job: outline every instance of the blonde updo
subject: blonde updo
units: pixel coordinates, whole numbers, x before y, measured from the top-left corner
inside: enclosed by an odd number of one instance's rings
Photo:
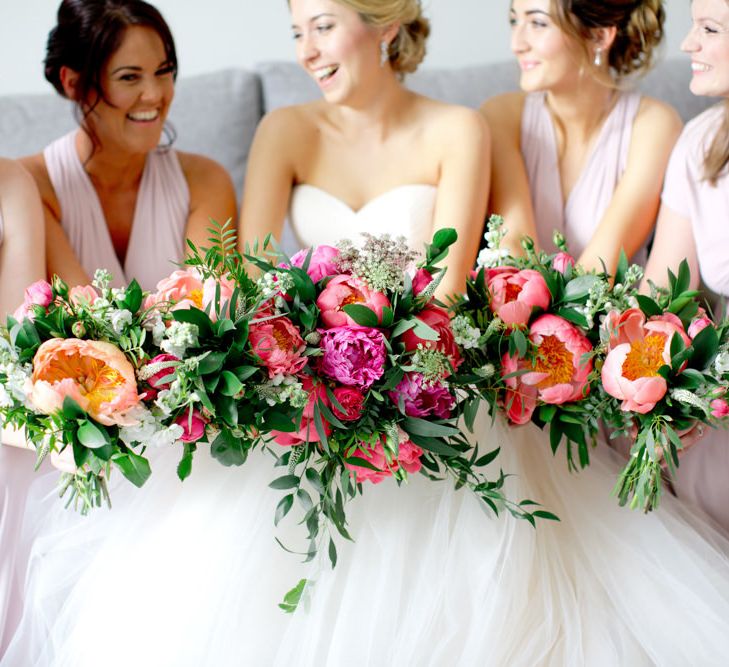
[[[590,53],[591,31],[597,28],[615,27],[617,31],[615,39],[609,51],[609,66],[618,80],[632,74],[639,74],[647,72],[653,64],[657,48],[663,38],[664,30],[665,12],[662,0],[552,0],[552,7],[559,27],[567,34],[573,37],[584,49],[587,62],[591,62]]]
[[[423,15],[420,0],[335,0],[338,2],[358,12],[364,21],[370,25],[383,28],[396,22],[400,22],[400,28],[396,36],[389,45],[389,58],[392,69],[399,74],[405,74],[414,72],[423,60],[426,53],[426,40],[430,33],[430,22]]]

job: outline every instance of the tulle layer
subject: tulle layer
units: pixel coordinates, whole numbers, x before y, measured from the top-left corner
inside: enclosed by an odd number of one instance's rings
[[[1,665],[69,666],[112,665],[223,667],[245,665],[647,665],[726,664],[729,654],[729,544],[710,527],[667,497],[659,511],[647,516],[618,507],[610,493],[619,466],[610,450],[596,451],[591,469],[570,475],[562,457],[553,458],[544,434],[530,426],[514,429],[483,419],[479,432],[484,451],[502,445],[501,466],[516,475],[508,480],[510,497],[537,499],[562,519],[561,523],[541,522],[535,531],[528,523],[503,516],[495,519],[470,492],[417,477],[399,489],[391,479],[369,489],[348,508],[355,544],[339,542],[339,563],[332,572],[322,560],[304,566],[275,543],[274,534],[292,546],[304,546],[303,529],[292,520],[275,532],[271,518],[281,494],[266,487],[275,474],[268,459],[256,453],[243,469],[227,469],[199,454],[192,477],[182,485],[174,476],[174,458],[168,452],[155,457],[155,475],[141,491],[118,482],[113,494],[115,509],[85,519],[59,509],[56,499],[32,502],[35,514],[26,521],[32,543],[23,620]],[[276,608],[285,591],[306,575],[312,582],[298,611],[289,617]],[[36,483],[35,495],[48,491],[48,480]]]

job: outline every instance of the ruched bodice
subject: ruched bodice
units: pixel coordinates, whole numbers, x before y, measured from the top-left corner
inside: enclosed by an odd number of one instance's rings
[[[305,247],[323,244],[333,245],[347,238],[357,243],[360,233],[365,232],[377,235],[387,233],[396,236],[404,235],[412,249],[419,250],[431,239],[433,231],[433,220],[437,191],[436,186],[424,184],[401,185],[385,192],[355,211],[340,199],[320,188],[302,183],[293,189],[289,216],[293,230],[300,244]]]

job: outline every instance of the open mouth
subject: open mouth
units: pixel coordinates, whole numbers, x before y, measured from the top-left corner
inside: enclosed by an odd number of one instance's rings
[[[697,73],[701,73],[709,71],[710,67],[704,63],[692,62],[691,67],[692,72]]]
[[[326,83],[335,75],[339,68],[339,66],[335,65],[331,65],[329,66],[320,68],[314,71],[314,75],[319,83]]]
[[[127,114],[127,119],[136,122],[152,122],[157,120],[160,116],[159,110],[152,110],[148,111],[140,111],[132,113]]]

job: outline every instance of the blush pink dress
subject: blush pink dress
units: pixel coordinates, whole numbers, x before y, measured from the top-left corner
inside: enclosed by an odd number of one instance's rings
[[[703,157],[717,129],[721,125],[724,105],[718,105],[707,110],[687,124],[673,151],[665,179],[662,204],[685,218],[692,228],[702,282],[715,293],[725,298],[729,295],[729,225],[726,220],[729,213],[729,175],[722,176],[715,187],[703,178]],[[679,498],[688,500],[701,507],[729,533],[729,433],[724,430],[711,430],[692,448],[682,456],[674,487]]]
[[[578,258],[587,246],[609,205],[627,164],[634,120],[642,98],[638,92],[621,93],[604,122],[582,172],[565,202],[562,194],[555,129],[546,101],[546,93],[539,92],[526,95],[521,120],[521,151],[528,177],[537,233],[540,246],[549,252],[556,251],[552,238],[555,230],[561,232],[567,241],[571,254]],[[646,250],[642,249],[632,258],[635,262],[644,263]]]

